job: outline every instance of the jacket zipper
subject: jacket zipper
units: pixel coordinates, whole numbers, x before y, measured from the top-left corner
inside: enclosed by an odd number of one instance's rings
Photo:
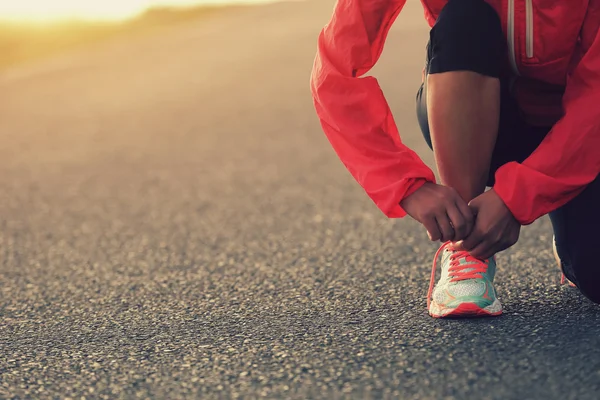
[[[532,0],[526,0],[526,54],[527,58],[533,58],[534,54],[533,43],[533,13]]]
[[[509,50],[509,55],[510,63],[514,73],[518,76],[519,72],[516,61],[515,42],[515,0],[508,0],[508,8],[507,31],[507,39]]]

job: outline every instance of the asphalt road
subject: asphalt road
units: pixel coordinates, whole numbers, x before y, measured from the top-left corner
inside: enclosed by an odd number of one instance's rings
[[[331,1],[314,0],[232,10],[192,23],[99,45],[3,73],[0,82],[0,398],[17,399],[212,398],[597,399],[600,394],[600,309],[569,288],[560,287],[550,248],[551,230],[546,218],[525,229],[518,245],[500,256],[497,285],[506,313],[494,320],[438,321],[427,316],[425,298],[432,256],[436,247],[414,221],[385,219],[340,164],[317,124],[307,86],[317,33],[330,17]],[[427,32],[418,3],[412,1],[393,29],[382,59],[374,72],[386,92],[405,140],[431,163],[431,157],[419,135],[414,114],[414,94],[419,83]]]

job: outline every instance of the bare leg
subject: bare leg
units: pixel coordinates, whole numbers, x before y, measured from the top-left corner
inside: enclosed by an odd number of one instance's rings
[[[471,71],[454,71],[427,75],[427,111],[435,159],[442,183],[457,190],[463,199],[468,202],[484,192],[490,166],[492,154],[497,137],[500,111],[500,83],[499,79],[482,75]]]

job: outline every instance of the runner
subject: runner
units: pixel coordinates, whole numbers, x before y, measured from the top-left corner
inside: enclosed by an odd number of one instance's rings
[[[431,25],[423,82],[417,94],[417,117],[425,139],[433,151],[441,182],[436,184],[433,172],[401,140],[388,105],[375,78],[363,77],[379,59],[388,31],[407,0],[338,0],[330,23],[321,31],[311,81],[314,103],[323,128],[340,159],[383,213],[392,219],[408,215],[424,225],[431,240],[443,243],[435,257],[428,297],[428,312],[434,317],[500,316],[502,308],[492,284],[496,269],[495,254],[512,246],[518,240],[520,228],[549,213],[553,226],[558,263],[567,279],[592,301],[600,304],[600,260],[596,247],[600,239],[600,47],[600,0],[422,0],[427,22]],[[435,267],[439,260],[442,275],[434,289]]]

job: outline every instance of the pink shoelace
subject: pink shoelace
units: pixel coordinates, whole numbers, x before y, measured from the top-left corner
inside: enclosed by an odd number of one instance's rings
[[[574,283],[567,279],[565,275],[564,276],[564,272],[562,275],[561,273],[561,285],[564,285],[566,281],[567,282],[570,287],[577,287]]]
[[[487,272],[488,267],[487,263],[470,255],[467,251],[462,251],[451,249],[447,250],[452,252],[450,258],[449,276],[451,277],[451,282],[455,282],[472,279],[482,278],[482,274]],[[451,242],[445,242],[438,250],[435,255],[433,260],[430,281],[427,298],[427,307],[429,308],[434,287],[437,267],[437,263],[440,253],[448,248]],[[460,264],[460,259],[464,259],[468,264]]]

